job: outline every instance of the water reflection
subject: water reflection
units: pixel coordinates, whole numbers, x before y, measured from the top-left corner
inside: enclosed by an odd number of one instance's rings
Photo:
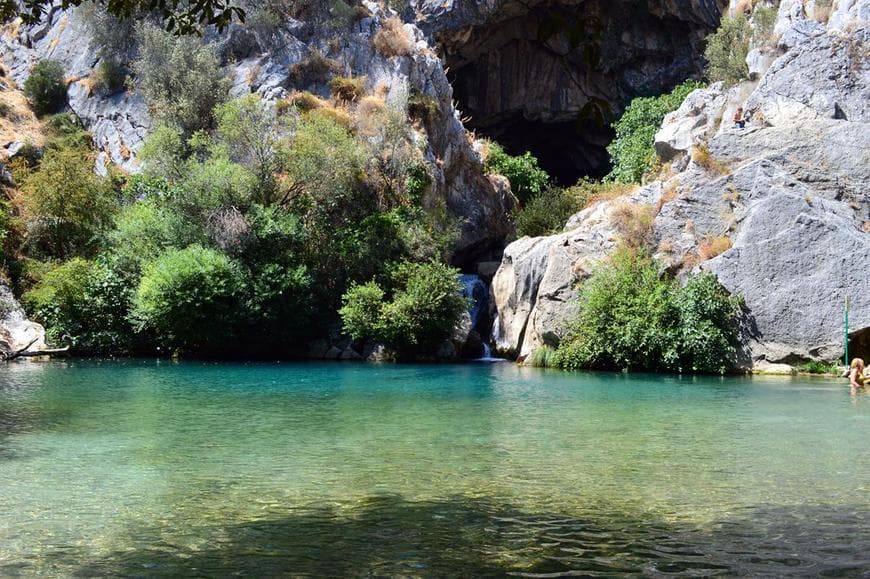
[[[331,577],[370,576],[455,576],[476,577],[512,575],[530,577],[576,576],[605,577],[621,574],[652,576],[861,576],[870,566],[870,535],[865,531],[868,512],[844,507],[801,506],[752,508],[703,527],[653,518],[631,519],[620,513],[602,513],[586,520],[558,513],[536,513],[484,498],[455,497],[436,501],[412,502],[395,495],[372,496],[354,505],[322,505],[292,510],[284,515],[225,526],[214,520],[194,546],[188,546],[189,536],[154,542],[163,529],[145,527],[129,529],[131,548],[96,556],[74,549],[51,553],[38,564],[0,567],[4,571],[51,573],[61,571],[87,576],[245,576],[268,577],[281,575]]]

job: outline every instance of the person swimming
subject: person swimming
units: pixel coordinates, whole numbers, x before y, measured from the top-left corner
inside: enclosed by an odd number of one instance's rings
[[[864,360],[860,358],[855,358],[851,361],[849,375],[851,393],[856,393],[859,388],[864,388],[868,381],[868,378],[864,376],[865,366]]]

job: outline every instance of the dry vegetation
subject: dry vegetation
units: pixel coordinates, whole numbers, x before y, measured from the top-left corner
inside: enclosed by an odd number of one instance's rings
[[[346,102],[354,102],[360,99],[365,93],[365,85],[366,77],[352,77],[336,76],[330,81],[329,85],[332,95],[336,100]]]
[[[692,161],[696,164],[711,172],[721,175],[726,175],[730,173],[730,169],[723,163],[714,159],[706,143],[701,143],[692,147],[690,153]]]
[[[4,144],[17,141],[41,146],[44,138],[42,125],[32,111],[27,100],[10,79],[6,78],[0,78],[1,87],[0,92],[0,143]]]
[[[698,245],[697,253],[700,258],[705,261],[717,256],[731,248],[732,244],[731,240],[726,236],[717,236],[715,237],[707,237]]]
[[[613,182],[608,182],[594,183],[593,189],[585,195],[586,201],[583,208],[587,208],[601,201],[613,200],[631,194],[639,188],[638,184]],[[582,183],[578,183],[577,187],[581,189],[585,187]],[[585,192],[578,191],[579,195]]]
[[[318,49],[312,49],[306,58],[299,62],[291,65],[288,70],[290,77],[296,85],[306,85],[323,80],[331,74],[337,74],[340,70],[340,66],[338,62],[325,56]]]
[[[654,208],[650,205],[633,204],[625,201],[619,201],[614,205],[611,215],[611,223],[617,231],[621,242],[628,247],[638,249],[646,247],[650,244],[651,240],[652,227],[655,215]]]
[[[402,22],[399,18],[393,17],[386,20],[374,36],[373,40],[373,44],[377,51],[384,56],[388,57],[401,56],[406,56],[410,54],[412,49],[412,44]]]

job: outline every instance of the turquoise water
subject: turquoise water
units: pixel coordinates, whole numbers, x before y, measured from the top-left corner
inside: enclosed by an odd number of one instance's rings
[[[806,575],[867,576],[870,564],[870,394],[851,398],[845,382],[831,379],[673,377],[602,374],[572,374],[521,368],[509,363],[445,366],[318,364],[227,364],[59,361],[0,366],[0,576],[361,576],[556,576],[561,573],[589,576]]]

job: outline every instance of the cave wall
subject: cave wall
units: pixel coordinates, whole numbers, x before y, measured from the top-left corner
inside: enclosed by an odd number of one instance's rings
[[[441,1],[417,0],[415,17],[419,25],[434,37],[449,71],[456,99],[470,129],[497,140],[515,153],[531,150],[550,173],[563,183],[572,183],[581,175],[601,176],[609,171],[606,146],[614,137],[609,125],[620,116],[627,103],[635,96],[661,94],[689,77],[698,77],[703,67],[703,39],[717,25],[724,3],[717,0],[689,1],[565,0],[516,2],[511,0],[465,0]]]

